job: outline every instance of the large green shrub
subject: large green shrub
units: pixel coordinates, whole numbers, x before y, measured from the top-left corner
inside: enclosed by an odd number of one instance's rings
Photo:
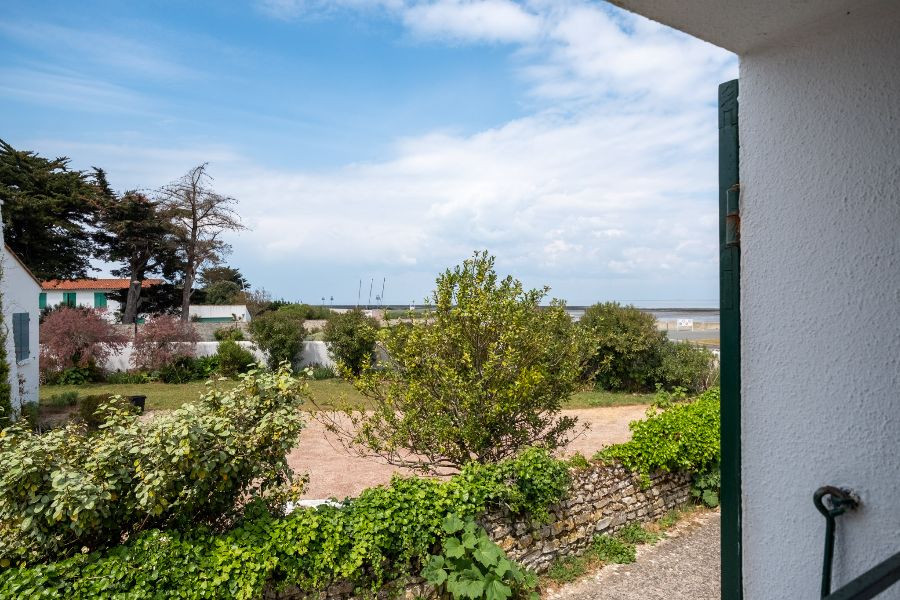
[[[698,346],[686,341],[678,342],[668,341],[660,347],[660,363],[654,376],[655,382],[667,389],[682,388],[691,393],[697,393],[701,392],[717,382],[718,370],[715,358],[712,352],[702,346]]]
[[[629,442],[612,446],[600,452],[601,456],[620,460],[625,466],[640,473],[646,478],[655,471],[693,473],[696,485],[707,488],[698,490],[707,504],[717,504],[718,484],[717,472],[720,455],[720,400],[718,388],[710,388],[695,400],[687,403],[675,403],[661,411],[651,407],[645,420],[634,421],[628,425],[633,435]]]
[[[226,327],[215,330],[213,334],[215,340],[220,342],[228,340],[237,341],[243,341],[245,338],[242,330],[237,327]]]
[[[361,454],[374,455],[392,464],[432,471],[454,470],[472,460],[483,463],[500,461],[534,444],[554,449],[566,444],[577,420],[560,414],[561,403],[576,390],[587,348],[582,329],[574,327],[562,304],[554,301],[548,306],[540,306],[548,289],[526,291],[512,276],[501,280],[494,270],[494,258],[479,252],[459,266],[439,276],[433,297],[434,313],[428,323],[395,325],[385,335],[384,345],[388,358],[375,369],[367,369],[354,383],[361,393],[374,401],[373,412],[347,414],[352,427],[342,430],[340,421],[330,426]]]
[[[292,310],[284,310],[280,309],[261,314],[250,322],[250,330],[254,341],[260,349],[266,353],[269,366],[274,369],[284,362],[295,366],[302,349],[306,332],[303,326],[304,318]]]
[[[103,426],[95,433],[75,423],[39,436],[14,424],[0,433],[0,560],[33,562],[115,545],[145,529],[164,527],[184,528],[202,524],[215,528],[228,525],[239,513],[239,505],[292,482],[292,473],[286,462],[286,453],[294,447],[303,423],[297,407],[306,395],[306,385],[283,369],[275,373],[250,372],[233,388],[223,391],[211,387],[197,402],[143,422],[130,412],[107,407]]]
[[[593,346],[592,356],[588,364],[587,372],[601,388],[612,390],[642,391],[653,388],[654,378],[661,361],[661,348],[666,342],[665,333],[657,330],[654,317],[639,310],[633,306],[623,306],[615,302],[607,302],[590,306],[578,324],[591,338]]]
[[[217,353],[219,374],[225,377],[233,378],[252,369],[256,364],[256,359],[250,351],[242,347],[235,341],[228,339],[219,343]]]
[[[306,591],[322,590],[333,583],[348,579],[358,587],[359,594],[375,594],[388,582],[415,574],[450,535],[442,526],[450,513],[469,521],[493,507],[510,507],[515,512],[546,514],[548,506],[562,499],[566,486],[565,477],[530,479],[531,475],[549,472],[558,475],[568,473],[565,464],[540,451],[532,451],[501,465],[467,465],[460,474],[448,480],[396,477],[389,486],[371,488],[339,507],[323,506],[316,509],[298,509],[282,519],[266,515],[244,521],[226,534],[213,534],[201,528],[178,531],[145,531],[129,539],[127,544],[108,550],[82,554],[57,562],[0,571],[0,597],[30,597],[37,594],[74,600],[121,595],[138,598],[152,597],[182,599],[260,598],[267,584],[277,589],[293,584]]]
[[[362,371],[374,363],[376,346],[380,326],[377,320],[366,316],[360,308],[342,313],[335,313],[328,320],[324,328],[324,340],[327,344],[329,353],[333,360],[342,368],[347,370],[354,376],[359,376]]]

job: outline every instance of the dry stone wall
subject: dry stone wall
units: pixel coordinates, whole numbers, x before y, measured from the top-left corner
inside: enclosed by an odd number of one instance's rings
[[[662,517],[671,509],[684,505],[689,501],[691,479],[689,475],[663,473],[652,476],[650,487],[642,488],[640,476],[629,472],[622,466],[597,463],[585,468],[572,470],[572,483],[569,495],[565,500],[550,509],[551,521],[545,525],[504,513],[490,514],[481,521],[491,537],[511,558],[537,572],[545,572],[556,558],[584,553],[595,536],[615,533],[627,524],[636,522],[645,523]]]
[[[549,509],[551,520],[547,523],[540,523],[502,511],[490,513],[480,520],[492,539],[507,552],[509,557],[539,573],[545,572],[556,559],[584,553],[596,535],[613,534],[630,523],[645,523],[661,518],[669,511],[687,504],[690,499],[691,477],[686,474],[659,473],[651,477],[649,486],[644,489],[639,475],[630,472],[618,464],[592,463],[589,467],[573,469],[570,491],[566,499]],[[354,598],[353,585],[344,581],[312,595],[292,588],[278,594],[271,589],[266,595],[266,599],[295,600],[315,598],[319,600],[347,600]],[[396,596],[408,599],[434,596],[433,591],[419,577],[412,577],[398,592],[397,587],[388,585],[378,596],[386,598]]]

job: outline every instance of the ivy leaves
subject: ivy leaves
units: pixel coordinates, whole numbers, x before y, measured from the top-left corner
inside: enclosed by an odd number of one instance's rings
[[[710,388],[693,402],[672,404],[660,412],[651,407],[647,419],[632,422],[629,426],[632,432],[632,441],[611,446],[600,453],[601,457],[618,459],[628,468],[639,472],[647,483],[653,471],[682,471],[694,474],[694,495],[709,506],[717,506],[719,486],[718,464],[720,455],[720,422],[719,417],[720,401],[718,388]]]
[[[444,518],[442,529],[448,536],[442,543],[442,554],[430,556],[421,574],[430,584],[444,589],[455,599],[484,600],[505,600],[512,597],[528,597],[534,600],[538,597],[534,590],[536,586],[535,576],[507,558],[502,549],[489,539],[485,531],[472,520],[464,521],[453,513]]]

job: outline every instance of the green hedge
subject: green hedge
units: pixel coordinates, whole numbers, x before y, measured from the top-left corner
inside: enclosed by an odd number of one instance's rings
[[[68,599],[113,597],[198,599],[203,598],[257,598],[268,584],[280,589],[291,584],[306,590],[322,590],[332,583],[349,579],[362,591],[376,592],[388,582],[418,571],[447,534],[442,527],[446,515],[455,514],[465,519],[478,516],[491,507],[505,507],[515,512],[546,516],[547,507],[563,498],[569,482],[567,465],[534,448],[514,460],[490,466],[469,465],[449,481],[396,477],[389,486],[368,489],[358,498],[339,507],[322,506],[316,509],[299,509],[280,519],[263,513],[220,535],[201,528],[182,532],[153,530],[141,533],[132,541],[107,551],[82,554],[61,561],[0,571],[0,597],[64,597]]]
[[[646,480],[654,471],[686,472],[694,475],[695,495],[711,506],[718,503],[718,466],[720,455],[720,397],[719,388],[711,388],[689,403],[677,403],[659,412],[654,408],[650,408],[646,419],[629,423],[633,438],[628,442],[611,446],[598,454],[602,458],[619,460],[628,468],[642,474]]]
[[[224,530],[243,514],[242,504],[251,500],[279,502],[281,492],[288,493],[295,479],[285,457],[294,446],[305,421],[298,408],[307,395],[306,384],[283,370],[275,373],[254,371],[242,377],[237,385],[224,391],[212,387],[198,401],[147,421],[112,403],[91,412],[100,428],[95,431],[75,423],[40,435],[17,424],[0,431],[0,561],[16,564],[55,560],[81,552],[112,547],[151,528],[182,529],[203,524]]]

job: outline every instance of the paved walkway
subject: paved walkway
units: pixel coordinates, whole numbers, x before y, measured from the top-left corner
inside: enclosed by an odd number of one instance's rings
[[[567,585],[547,595],[547,599],[562,600],[662,600],[679,599],[702,600],[720,600],[719,546],[720,518],[717,510],[687,517],[669,532],[667,538],[652,546],[638,546],[637,562],[629,565],[611,565],[603,568],[595,575],[581,581]]]

